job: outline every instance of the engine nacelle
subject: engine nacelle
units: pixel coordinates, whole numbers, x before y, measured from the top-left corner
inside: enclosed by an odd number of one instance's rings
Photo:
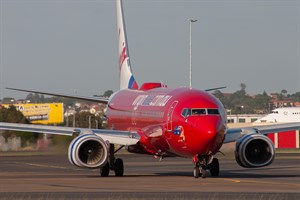
[[[97,168],[101,167],[106,164],[107,161],[109,157],[109,145],[104,142],[103,139],[93,134],[84,134],[74,138],[69,147],[68,152],[69,161],[74,165],[79,167],[92,168]]]
[[[272,142],[267,136],[259,134],[251,134],[243,136],[236,143],[235,157],[238,164],[243,167],[250,168],[261,167],[266,166],[272,163],[275,157],[275,151],[274,146]]]

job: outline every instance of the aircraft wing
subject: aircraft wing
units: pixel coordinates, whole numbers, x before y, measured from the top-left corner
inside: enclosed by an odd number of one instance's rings
[[[64,94],[56,93],[52,93],[40,91],[32,90],[23,89],[15,88],[11,88],[7,87],[6,89],[18,91],[34,93],[38,93],[40,94],[56,96],[61,97],[76,99],[82,100],[95,102],[107,104],[108,103],[108,99],[107,98],[93,97],[89,97],[77,95]]]
[[[257,133],[265,135],[272,133],[282,132],[294,130],[300,130],[300,123],[287,123],[283,124],[277,124],[258,126],[249,127],[239,128],[234,128],[228,129],[226,135],[225,134],[225,139],[223,143],[227,143],[236,141],[238,139],[242,136],[244,135],[253,133]]]
[[[137,143],[140,139],[140,135],[136,132],[122,131],[115,130],[93,129],[82,128],[64,127],[54,126],[34,125],[28,124],[8,123],[0,122],[0,130],[8,130],[19,131],[39,133],[59,135],[63,135],[70,136],[81,134],[94,134],[100,137],[105,141],[108,141],[113,144],[126,145],[133,145]]]

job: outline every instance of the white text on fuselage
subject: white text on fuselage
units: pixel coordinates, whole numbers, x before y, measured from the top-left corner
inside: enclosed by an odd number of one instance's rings
[[[136,97],[136,98],[132,104],[132,106],[157,106],[162,107],[166,105],[169,100],[170,100],[172,96],[166,95],[140,95]]]

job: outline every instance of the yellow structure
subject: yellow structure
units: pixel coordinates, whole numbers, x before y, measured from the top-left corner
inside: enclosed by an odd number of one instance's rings
[[[16,107],[17,110],[21,111],[26,118],[33,124],[58,124],[63,123],[64,118],[63,115],[63,103],[45,103],[41,104],[4,104],[0,105],[3,106],[7,108],[12,105]]]

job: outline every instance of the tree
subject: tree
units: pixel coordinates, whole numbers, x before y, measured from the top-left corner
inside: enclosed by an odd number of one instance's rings
[[[269,112],[271,102],[271,98],[264,90],[263,94],[259,94],[255,96],[254,103],[255,101],[255,107],[253,108],[257,109],[261,109],[265,111],[265,112]]]
[[[291,94],[290,97],[291,98],[293,102],[300,102],[300,92],[296,92],[295,94]]]
[[[12,103],[16,100],[14,98],[8,97],[4,97],[2,101],[2,103],[6,104],[7,103]]]
[[[112,90],[108,90],[104,92],[103,96],[106,97],[110,97],[114,92]]]
[[[34,98],[34,95],[31,93],[29,93],[26,97],[25,99],[31,102]]]
[[[219,99],[225,98],[224,97],[223,93],[219,90],[215,90],[213,94],[213,95]]]
[[[22,113],[23,112],[18,111],[15,106],[11,106],[8,108],[0,107],[0,121],[2,122],[21,123],[28,123],[27,119],[25,117]],[[38,138],[38,134],[34,134],[26,132],[20,132],[8,131],[4,131],[3,136],[7,138],[11,135],[13,134],[19,137],[21,137],[22,144],[24,147],[24,145],[27,141],[29,142],[33,142]]]
[[[286,96],[287,92],[287,90],[283,89],[282,91],[281,89],[281,94],[284,96]]]
[[[246,87],[246,84],[245,83],[241,83],[240,86],[242,91],[245,91]]]
[[[8,108],[2,107],[0,107],[0,121],[3,122],[20,123],[26,123],[27,121],[25,117],[22,113],[23,112],[18,111],[15,106],[9,106]]]

